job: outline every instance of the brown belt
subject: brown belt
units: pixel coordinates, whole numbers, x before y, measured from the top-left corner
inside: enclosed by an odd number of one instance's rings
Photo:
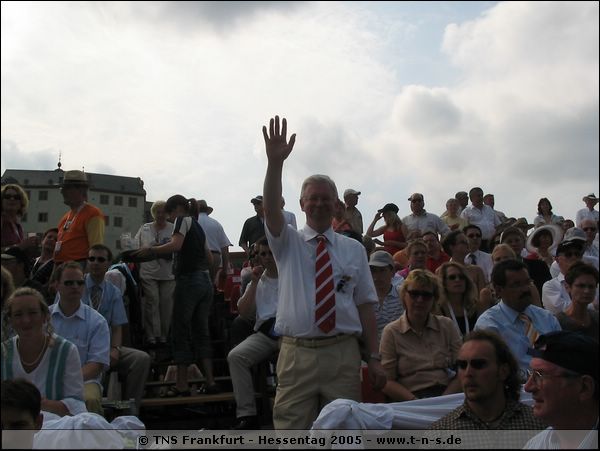
[[[337,336],[326,337],[304,338],[298,338],[294,337],[284,336],[282,338],[283,343],[302,347],[313,348],[317,348],[321,347],[328,346],[344,341],[351,338],[358,338],[354,335],[346,334],[335,335]]]

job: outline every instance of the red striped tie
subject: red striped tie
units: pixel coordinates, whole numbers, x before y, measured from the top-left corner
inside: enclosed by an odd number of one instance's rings
[[[328,333],[335,327],[335,297],[332,264],[326,246],[326,237],[318,234],[317,239],[318,243],[316,253],[315,279],[316,297],[315,321],[317,325],[323,332]]]

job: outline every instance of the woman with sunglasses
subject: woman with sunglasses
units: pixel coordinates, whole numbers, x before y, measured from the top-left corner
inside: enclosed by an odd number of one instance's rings
[[[451,318],[460,331],[463,336],[469,333],[474,327],[478,316],[484,309],[479,305],[477,289],[465,270],[464,265],[457,264],[456,262],[446,262],[437,271],[438,280],[440,284],[440,297],[434,309],[435,313]]]
[[[175,283],[171,329],[171,344],[173,359],[177,366],[176,384],[167,392],[167,396],[190,396],[191,392],[188,380],[188,365],[199,362],[202,373],[206,379],[206,383],[200,391],[204,394],[214,394],[220,391],[213,374],[212,351],[208,320],[213,298],[213,286],[209,271],[212,263],[212,255],[208,247],[204,231],[197,221],[198,213],[198,204],[195,198],[187,199],[181,195],[173,195],[166,201],[165,211],[174,225],[173,233],[169,242],[161,245],[143,248],[130,254],[137,259],[164,257],[174,253],[173,268]]]
[[[382,365],[386,373],[387,381],[382,391],[393,401],[402,401],[439,396],[445,394],[456,393],[461,390],[459,382],[451,370],[462,343],[459,331],[449,318],[432,314],[432,309],[439,296],[439,286],[436,278],[429,270],[415,269],[408,274],[401,288],[400,295],[405,307],[405,312],[399,319],[388,324],[383,330],[380,347],[382,358]]]
[[[383,247],[382,249],[393,255],[406,247],[407,243],[408,230],[398,215],[399,208],[394,203],[389,203],[377,211],[373,220],[369,226],[366,235],[372,238],[375,243]],[[385,224],[375,230],[375,225],[382,217],[384,220]],[[383,240],[377,239],[380,235],[383,235]]]
[[[29,201],[26,193],[19,185],[13,184],[8,184],[1,187],[1,246],[2,250],[14,245],[17,245],[24,250],[33,249],[38,246],[38,241],[37,237],[26,237],[21,224],[22,217],[26,214]]]
[[[572,331],[580,332],[598,340],[599,332],[599,315],[598,310],[589,308],[596,298],[599,279],[599,271],[593,266],[583,262],[577,262],[571,266],[565,275],[565,287],[571,298],[572,303],[567,307],[565,311],[561,312],[556,315],[562,329]]]
[[[50,320],[49,309],[42,295],[35,289],[24,287],[16,290],[7,301],[4,310],[4,328],[10,325],[16,334],[2,344],[2,380],[19,378],[23,378],[33,383],[42,393],[42,409],[62,416],[87,412],[83,400],[83,379],[79,354],[75,345],[54,333]]]

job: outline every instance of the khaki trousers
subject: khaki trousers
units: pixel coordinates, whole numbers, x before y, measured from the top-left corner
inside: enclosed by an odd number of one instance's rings
[[[95,381],[90,383],[84,383],[84,400],[86,407],[88,411],[94,413],[104,416],[104,413],[102,405],[102,395],[101,388]]]
[[[278,382],[273,413],[273,421],[275,429],[310,429],[323,406],[336,399],[342,398],[361,401],[360,372],[361,359],[357,337],[351,336],[338,336],[337,338],[320,340],[305,340],[288,337],[283,337],[277,365]]]

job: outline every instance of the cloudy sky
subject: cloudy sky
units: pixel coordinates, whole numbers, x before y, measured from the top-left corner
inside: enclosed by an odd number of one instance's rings
[[[206,199],[235,245],[244,220],[254,214],[249,199],[261,192],[266,163],[261,128],[275,113],[288,118],[288,130],[297,133],[296,145],[284,170],[284,192],[288,208],[304,223],[298,202],[301,181],[312,173],[326,173],[335,180],[340,191],[350,187],[362,192],[358,205],[367,228],[377,209],[389,202],[398,204],[402,216],[409,214],[409,193],[424,192],[427,210],[441,215],[448,197],[477,185],[496,196],[496,208],[511,216],[533,219],[539,197],[549,197],[557,214],[573,218],[585,194],[598,191],[599,107],[599,10],[597,2],[231,2],[40,3],[1,2],[1,169],[55,169],[60,150],[64,168],[143,178],[149,202],[177,194]]]

